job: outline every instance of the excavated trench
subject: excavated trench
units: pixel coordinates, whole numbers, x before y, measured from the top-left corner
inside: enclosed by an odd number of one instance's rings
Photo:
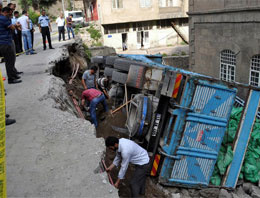
[[[81,81],[82,75],[85,70],[80,68],[71,84],[69,83],[72,75],[73,69],[69,56],[62,59],[56,62],[52,70],[52,74],[64,80],[66,89],[68,93],[71,97],[71,101],[73,104],[72,97],[74,97],[78,104],[80,104],[81,94],[84,90]],[[126,120],[126,116],[124,112],[120,111],[113,116],[106,114],[104,114],[103,109],[101,104],[97,110],[97,114],[99,126],[98,127],[96,133],[97,138],[103,137],[104,139],[108,136],[115,136],[119,138],[124,137],[128,137],[125,135],[120,133],[113,130],[111,126],[124,127],[125,122]],[[146,193],[145,197],[149,198],[153,197],[157,197],[164,198],[168,197],[163,191],[163,189],[159,187],[153,179],[149,178],[148,177],[146,185]],[[126,174],[125,178],[119,187],[119,197],[131,197],[130,184],[130,180],[134,170],[134,167],[130,165]],[[115,156],[115,152],[110,151],[112,150],[107,149],[105,155],[105,161],[107,165],[111,164]],[[113,181],[116,181],[119,169],[114,169],[111,174]],[[107,100],[109,109],[116,108],[113,101]],[[76,50],[72,47],[68,46],[70,56],[74,54]],[[84,110],[82,111],[84,115],[85,119],[90,120],[89,114]],[[78,113],[75,115],[79,117]]]

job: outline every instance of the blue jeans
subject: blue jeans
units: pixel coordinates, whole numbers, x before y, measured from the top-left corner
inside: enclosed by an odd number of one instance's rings
[[[72,33],[73,39],[74,37],[74,32],[72,27],[67,27],[68,37],[70,40],[70,31]]]
[[[103,103],[102,104],[106,113],[108,110],[108,109],[106,101],[104,94],[102,94],[102,95],[93,99],[90,103],[90,112],[92,121],[96,128],[97,128],[98,124],[96,116],[96,107],[99,103]]]
[[[31,33],[28,29],[28,31],[22,31],[23,42],[24,44],[24,49],[27,55],[30,53],[32,54],[33,53],[32,46]]]

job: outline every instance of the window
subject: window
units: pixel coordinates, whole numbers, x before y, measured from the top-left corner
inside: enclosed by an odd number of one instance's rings
[[[116,9],[119,8],[123,8],[123,0],[112,0],[112,7]]]
[[[167,20],[159,20],[155,23],[157,23],[156,26],[157,24],[157,29],[171,28],[172,27],[171,22],[173,22],[173,20],[169,19],[165,19]]]
[[[260,55],[256,55],[252,57],[251,62],[250,73],[249,84],[255,86],[260,86]]]
[[[175,0],[159,0],[159,7],[173,7],[173,1]]]
[[[124,23],[120,24],[117,24],[103,25],[104,29],[104,33],[106,34],[110,34],[121,33],[129,32],[129,30],[130,24],[128,23]]]
[[[140,7],[143,8],[147,8],[151,7],[151,0],[140,0]]]
[[[221,52],[220,69],[220,76],[221,80],[228,81],[230,82],[235,81],[235,76],[236,58],[235,53],[230,50],[224,50]]]
[[[153,29],[153,21],[144,21],[146,22],[141,22],[133,23],[133,31],[136,31],[149,30]]]

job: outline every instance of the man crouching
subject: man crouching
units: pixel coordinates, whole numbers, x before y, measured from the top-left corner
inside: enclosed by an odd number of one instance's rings
[[[118,178],[115,184],[115,187],[118,188],[120,182],[124,177],[128,167],[129,162],[130,163],[135,165],[135,171],[131,180],[130,184],[132,197],[138,197],[145,194],[145,190],[146,174],[148,170],[149,166],[149,157],[147,151],[133,141],[123,138],[119,139],[111,136],[106,138],[105,142],[106,146],[107,147],[112,150],[117,151],[116,156],[113,162],[107,169],[107,171],[111,171],[114,167],[119,165],[120,160],[122,161],[121,163],[121,167],[118,176]]]

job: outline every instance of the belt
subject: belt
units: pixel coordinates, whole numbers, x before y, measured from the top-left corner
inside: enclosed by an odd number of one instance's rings
[[[148,165],[149,165],[149,161],[147,164],[141,165],[136,165],[138,164],[134,165],[139,168],[142,168]]]
[[[95,97],[98,98],[102,96],[104,94],[102,93],[99,95]]]

